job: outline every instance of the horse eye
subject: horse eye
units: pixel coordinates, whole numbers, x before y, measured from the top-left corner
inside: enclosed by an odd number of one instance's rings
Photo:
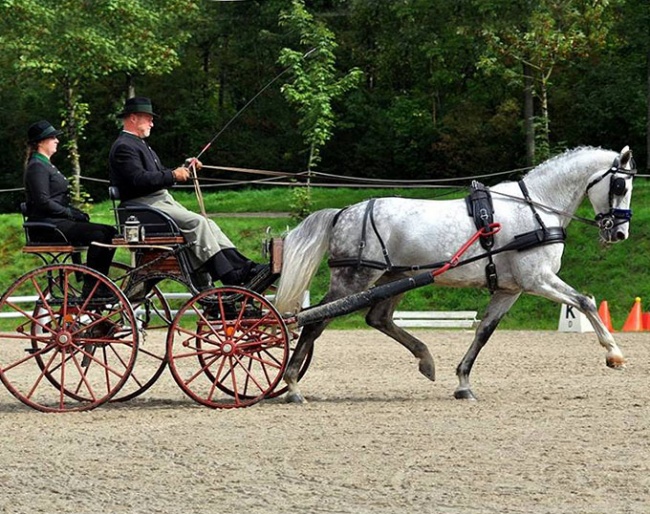
[[[616,196],[624,196],[627,191],[627,189],[625,179],[621,178],[615,178],[612,184],[611,191],[612,189],[612,194]]]

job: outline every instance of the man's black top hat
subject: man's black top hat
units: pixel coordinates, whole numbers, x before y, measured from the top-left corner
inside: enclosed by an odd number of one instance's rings
[[[62,131],[56,129],[46,120],[41,120],[31,125],[28,129],[28,139],[29,143],[36,143],[43,140],[50,138],[57,137],[63,133]]]

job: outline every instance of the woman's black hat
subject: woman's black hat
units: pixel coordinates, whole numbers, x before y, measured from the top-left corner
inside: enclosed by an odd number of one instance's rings
[[[41,120],[31,125],[28,129],[28,139],[29,143],[36,143],[49,138],[57,137],[63,133],[62,131],[56,129],[46,120]]]

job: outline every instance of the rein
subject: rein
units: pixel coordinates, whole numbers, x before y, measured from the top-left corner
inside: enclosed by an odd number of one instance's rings
[[[619,196],[624,194],[626,187],[623,178],[616,178],[615,175],[619,173],[633,178],[637,173],[636,164],[632,158],[632,166],[631,170],[621,169],[618,157],[609,169],[600,176],[592,180],[586,187],[585,194],[588,195],[590,189],[609,175],[611,175],[609,194],[609,200],[610,208],[608,213],[598,213],[594,220],[588,219],[569,212],[554,208],[531,199],[523,180],[518,181],[521,190],[524,197],[523,199],[513,195],[496,191],[491,191],[491,193],[512,199],[519,202],[524,202],[532,207],[538,207],[545,210],[580,222],[590,226],[595,226],[602,228],[611,229],[616,224],[615,219],[623,220],[617,224],[628,222],[632,216],[631,210],[627,209],[619,209],[613,208],[612,204],[613,196]],[[542,227],[543,225],[537,213],[533,210],[538,221]]]
[[[602,229],[611,229],[618,223],[629,222],[633,212],[627,209],[617,209],[613,207],[613,197],[625,194],[626,190],[625,179],[614,177],[618,172],[632,178],[637,171],[632,160],[632,170],[621,169],[618,157],[608,170],[588,184],[584,194],[588,195],[590,189],[611,174],[609,190],[609,212],[597,214],[595,220],[588,219],[560,209],[532,200],[523,178],[517,182],[524,198],[496,191],[488,191],[487,200],[491,192],[528,205],[540,228],[517,236],[510,242],[497,249],[492,249],[489,240],[499,229],[487,212],[491,210],[491,200],[486,203],[485,194],[488,190],[478,182],[471,185],[473,191],[468,200],[469,214],[473,216],[478,229],[470,245],[479,238],[486,252],[453,264],[453,266],[471,263],[486,258],[490,260],[488,266],[493,265],[492,256],[502,252],[515,250],[520,251],[537,246],[556,243],[563,243],[566,238],[566,230],[562,227],[547,227],[535,207]],[[448,269],[450,261],[411,266],[395,266],[391,263],[386,246],[376,226],[373,215],[375,199],[368,201],[363,217],[362,230],[356,258],[329,259],[328,263],[330,267],[366,267],[386,271],[415,271],[423,269]],[[367,228],[368,220],[380,244],[384,261],[362,259],[366,244]],[[496,271],[486,269],[487,280],[491,291],[496,289]],[[334,217],[334,225],[345,208]],[[475,214],[475,210],[480,210],[478,218]]]
[[[590,226],[599,226],[598,222],[593,220],[570,213],[566,211],[549,206],[533,200],[529,197],[520,198],[520,197],[492,190],[491,193],[512,199],[521,203],[525,203],[542,209],[580,222]],[[521,187],[524,181],[519,181]]]

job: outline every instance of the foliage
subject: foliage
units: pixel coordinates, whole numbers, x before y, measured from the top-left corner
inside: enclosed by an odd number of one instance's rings
[[[176,47],[189,38],[189,32],[182,30],[182,24],[197,6],[188,0],[99,0],[91,2],[80,0],[3,0],[0,4],[1,35],[0,42],[11,57],[13,70],[26,81],[42,81],[50,88],[58,92],[63,112],[62,126],[70,137],[66,144],[71,159],[75,177],[74,200],[82,203],[79,185],[80,167],[79,141],[83,136],[90,110],[88,103],[83,100],[88,84],[119,72],[132,76],[136,74],[160,74],[169,72],[178,62]]]
[[[40,118],[64,126],[68,134],[54,160],[61,171],[82,176],[81,185],[94,199],[106,198],[107,155],[118,128],[115,117],[127,94],[135,92],[152,98],[158,115],[150,141],[166,166],[174,166],[196,153],[226,127],[202,158],[206,164],[282,171],[290,175],[313,165],[308,155],[312,144],[305,139],[307,112],[315,119],[331,119],[327,143],[316,147],[320,172],[371,178],[457,178],[526,166],[533,117],[528,115],[521,57],[551,71],[545,108],[538,82],[534,107],[544,152],[586,144],[618,149],[630,143],[640,168],[647,169],[648,59],[650,48],[650,4],[645,0],[463,0],[404,0],[388,2],[361,0],[312,0],[304,3],[304,17],[295,14],[291,0],[216,2],[204,0],[0,0],[0,143],[0,190],[21,186],[26,127]],[[306,76],[307,104],[291,103],[275,81],[250,104],[246,104],[283,70],[278,60],[282,50],[294,50],[300,68],[287,80],[293,87],[298,76]],[[330,87],[355,68],[364,74],[346,94],[318,96],[318,66],[334,73],[322,83]],[[0,210],[14,213],[22,193],[4,192],[0,194]],[[333,69],[326,67],[327,51],[301,58],[316,42],[323,41],[336,61]],[[233,173],[205,171],[205,180],[241,179]],[[314,39],[301,43],[303,33]],[[280,27],[280,14],[289,15]]]
[[[496,69],[517,82],[523,82],[525,73],[532,72],[535,93],[540,102],[540,111],[536,123],[537,149],[536,162],[542,162],[551,156],[548,92],[552,76],[558,66],[570,60],[585,59],[606,45],[609,32],[613,24],[613,18],[607,15],[619,3],[615,0],[600,0],[585,2],[578,2],[571,0],[545,0],[533,2],[514,3],[508,16],[504,16],[503,2],[484,2],[479,0],[476,4],[479,10],[490,16],[491,21],[481,33],[488,43],[479,65],[490,72]],[[498,62],[499,59],[507,61],[505,66]]]
[[[311,196],[311,187],[309,185],[302,187],[294,187],[291,191],[291,201],[289,205],[291,218],[295,221],[300,221],[307,217],[313,210],[312,208],[313,204]]]
[[[301,46],[309,51],[305,53],[283,47],[278,62],[290,68],[293,74],[293,81],[282,86],[282,91],[289,103],[297,105],[301,117],[299,124],[303,136],[309,147],[308,170],[312,170],[320,160],[320,149],[331,138],[334,126],[334,113],[331,106],[332,101],[357,85],[361,77],[361,70],[354,68],[341,78],[336,78],[335,61],[334,52],[337,46],[333,34],[324,23],[315,21],[313,16],[306,10],[303,0],[292,0],[290,11],[280,13],[280,24],[299,33]]]

